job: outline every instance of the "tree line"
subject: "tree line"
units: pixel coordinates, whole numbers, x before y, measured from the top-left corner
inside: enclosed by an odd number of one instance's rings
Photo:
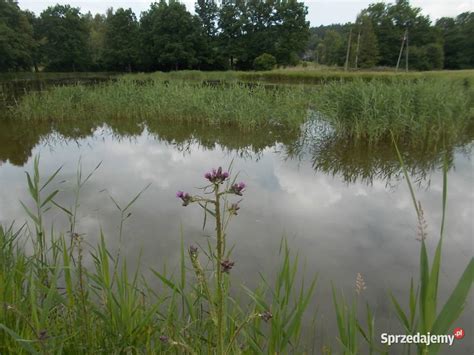
[[[399,0],[392,4],[380,2],[372,4],[360,12],[354,23],[340,24],[310,28],[311,33],[307,49],[304,58],[328,65],[348,66],[352,68],[371,68],[377,66],[395,67],[397,63],[404,68],[408,65],[410,69],[424,70],[447,69],[461,69],[474,68],[474,13],[470,12],[463,13],[454,18],[444,17],[439,19],[433,24],[428,16],[422,16],[420,8],[412,7],[407,0]]]
[[[130,9],[110,9],[104,14],[81,13],[80,9],[66,5],[56,5],[47,8],[37,16],[29,11],[22,10],[15,0],[0,0],[0,71],[38,70],[57,71],[140,71],[195,69],[206,70],[249,69],[268,69],[275,65],[285,66],[297,64],[302,59],[314,61],[321,64],[344,66],[354,68],[371,68],[377,66],[393,66],[408,59],[410,69],[428,70],[445,68],[458,69],[474,67],[474,13],[468,12],[453,18],[441,18],[434,24],[407,0],[397,0],[394,4],[374,3],[361,12],[354,23],[340,24],[310,28],[305,3],[295,0],[196,0],[194,15],[189,12],[184,5],[175,0],[154,2],[139,17]]]
[[[309,23],[306,19],[307,9],[303,3],[295,0],[272,0],[268,1],[252,0],[224,0],[218,3],[214,0],[196,0],[194,16],[187,10],[185,5],[175,0],[154,2],[138,19],[131,9],[110,9],[103,15],[81,14],[80,9],[65,5],[50,6],[37,17],[31,12],[21,10],[15,0],[0,0],[0,71],[42,69],[53,71],[106,70],[126,71],[139,70],[145,71],[191,69],[211,70],[237,69],[245,70],[254,68],[254,61],[264,53],[279,65],[289,65],[298,63],[300,54],[304,52],[309,35]]]

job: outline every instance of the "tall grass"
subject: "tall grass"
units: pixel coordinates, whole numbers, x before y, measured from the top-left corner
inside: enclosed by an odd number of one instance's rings
[[[441,207],[442,211],[441,223],[438,242],[433,259],[430,265],[425,239],[427,237],[423,210],[421,206],[421,202],[417,201],[413,188],[404,165],[403,159],[396,145],[395,145],[407,182],[418,221],[418,238],[421,243],[419,262],[420,262],[419,273],[420,278],[416,293],[414,292],[413,280],[410,287],[409,302],[409,311],[404,312],[395,298],[391,297],[398,315],[399,319],[407,334],[418,332],[422,334],[448,334],[453,324],[462,313],[474,279],[474,258],[472,258],[466,267],[452,292],[439,312],[438,303],[439,276],[441,271],[442,249],[444,238],[447,201],[447,163],[445,162],[443,170],[443,186]],[[426,354],[435,354],[440,351],[441,343],[432,343],[431,345],[421,344],[417,346],[419,353]]]
[[[447,201],[447,161],[444,162],[443,171],[443,185],[441,209],[442,213],[439,238],[433,259],[430,265],[426,242],[427,235],[423,209],[420,201],[417,201],[416,196],[401,154],[392,135],[396,152],[403,170],[418,221],[418,228],[417,239],[421,243],[419,261],[419,280],[418,285],[411,279],[407,300],[408,310],[404,310],[398,300],[390,293],[390,298],[399,321],[405,334],[412,336],[416,334],[429,335],[452,335],[454,323],[462,313],[474,279],[474,257],[470,260],[447,300],[439,311],[439,299],[438,294],[441,268]],[[375,318],[369,304],[366,305],[367,315],[366,325],[368,329],[364,330],[364,322],[358,319],[357,312],[358,299],[353,299],[351,307],[344,299],[338,299],[333,286],[333,298],[339,333],[339,341],[341,345],[343,354],[347,355],[360,353],[358,344],[360,336],[367,342],[370,354],[377,352],[384,354],[389,354],[389,346],[382,347],[379,342],[374,339]],[[430,344],[423,343],[415,344],[417,354],[439,354],[442,344],[437,341]],[[364,287],[364,282],[359,276],[356,285],[356,293],[360,293]],[[410,354],[412,344],[408,343],[404,347],[403,353]]]
[[[403,81],[395,81],[388,83],[376,80],[365,82],[360,80],[344,83],[329,83],[322,89],[314,99],[315,109],[322,114],[322,119],[330,123],[334,128],[339,136],[348,138],[365,139],[373,142],[390,138],[390,131],[394,134],[397,140],[409,140],[423,142],[431,141],[440,142],[445,138],[456,140],[465,131],[473,128],[474,108],[474,88],[457,81],[443,80],[437,80],[421,80],[413,82]]]
[[[220,126],[232,126],[247,130],[251,130],[257,127],[283,126],[296,129],[307,119],[307,102],[304,88],[290,90],[283,88],[270,90],[260,85],[249,87],[239,84],[230,84],[224,87],[216,87],[191,83],[154,81],[144,82],[122,80],[118,82],[90,87],[80,86],[60,87],[40,93],[32,93],[24,97],[19,105],[14,108],[13,116],[33,120],[78,120],[87,118],[104,119],[144,119],[174,122],[184,122]]]
[[[258,128],[282,128],[298,132],[303,123],[315,117],[330,124],[340,138],[363,139],[373,143],[389,140],[389,132],[393,132],[398,141],[408,141],[432,145],[441,142],[456,142],[464,135],[474,133],[474,87],[468,82],[458,80],[434,79],[381,81],[356,79],[349,82],[331,82],[318,87],[288,86],[269,88],[259,84],[246,85],[237,82],[210,84],[177,80],[165,81],[160,76],[151,80],[141,81],[126,79],[106,84],[88,87],[84,86],[57,87],[47,91],[27,94],[9,113],[17,119],[62,121],[99,120],[146,120],[150,122],[191,123],[205,126],[236,127],[247,132]]]
[[[407,80],[411,81],[426,78],[434,78],[449,79],[461,81],[468,81],[474,85],[474,70],[470,70],[413,72],[396,72],[393,70],[371,70],[345,71],[340,68],[326,67],[312,67],[308,66],[306,69],[301,67],[277,69],[269,71],[251,71],[247,72],[239,71],[213,71],[209,72],[188,70],[171,72],[137,73],[124,75],[124,79],[139,80],[170,80],[193,81],[235,81],[258,82],[285,84],[320,84],[335,81],[350,81],[360,79],[367,81],[374,79],[389,82],[395,80]]]

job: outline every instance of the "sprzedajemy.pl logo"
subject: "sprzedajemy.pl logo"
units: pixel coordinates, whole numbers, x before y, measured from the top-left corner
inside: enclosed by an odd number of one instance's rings
[[[454,343],[454,339],[459,340],[463,338],[465,334],[463,328],[456,328],[453,332],[453,334],[448,335],[444,335],[430,334],[430,331],[426,334],[417,333],[412,335],[403,335],[399,334],[397,335],[385,333],[381,333],[381,343],[390,346],[393,344],[425,344],[427,345],[440,343],[441,344],[449,344],[450,347]]]

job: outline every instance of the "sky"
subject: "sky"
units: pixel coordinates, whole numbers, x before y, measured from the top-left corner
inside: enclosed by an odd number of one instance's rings
[[[365,8],[371,3],[378,2],[379,0],[366,1],[358,0],[307,0],[305,2],[308,7],[308,14],[307,18],[312,26],[326,25],[336,23],[340,23],[353,22],[360,11]],[[110,7],[117,8],[121,7],[130,8],[138,15],[149,8],[149,4],[154,0],[65,0],[18,0],[19,4],[21,8],[30,10],[38,14],[47,7],[57,3],[62,4],[69,4],[72,6],[81,8],[81,12],[105,13],[106,9]],[[441,17],[453,17],[465,11],[474,11],[474,0],[411,0],[412,6],[421,7],[423,15],[428,15],[433,21]],[[194,0],[181,0],[192,13],[194,9]]]

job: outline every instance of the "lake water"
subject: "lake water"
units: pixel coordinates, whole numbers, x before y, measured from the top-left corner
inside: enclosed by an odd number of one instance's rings
[[[257,285],[260,273],[273,276],[279,263],[278,251],[281,239],[285,236],[291,248],[306,264],[306,276],[320,275],[314,301],[318,308],[316,346],[333,341],[335,319],[330,290],[331,280],[349,299],[353,292],[357,273],[363,274],[367,287],[362,296],[376,311],[376,325],[380,332],[400,329],[387,295],[390,289],[405,305],[411,277],[417,278],[419,247],[416,214],[393,147],[389,144],[375,148],[331,138],[323,138],[325,127],[309,127],[300,135],[281,132],[240,132],[233,129],[215,129],[154,123],[122,122],[90,122],[86,120],[69,124],[0,122],[0,223],[8,224],[15,220],[18,226],[25,221],[25,215],[19,201],[29,202],[24,171],[32,171],[33,157],[40,154],[40,170],[44,178],[63,165],[56,181],[61,191],[56,201],[68,207],[72,202],[74,182],[80,159],[84,175],[103,162],[82,191],[77,231],[91,244],[95,244],[102,229],[111,249],[120,247],[132,266],[140,261],[142,269],[159,269],[166,263],[170,269],[178,264],[181,230],[186,244],[205,244],[211,228],[202,229],[202,210],[197,206],[182,207],[175,195],[177,190],[192,192],[205,183],[203,176],[210,168],[233,164],[233,170],[247,186],[238,216],[233,220],[228,232],[229,244],[235,244],[232,259],[236,261],[232,273],[236,284]],[[447,217],[440,290],[443,304],[473,254],[473,184],[472,143],[468,140],[449,150],[450,168],[448,175]],[[438,240],[441,217],[442,186],[441,153],[435,150],[405,150],[404,154],[428,223],[428,245],[431,256]],[[471,297],[465,313],[455,325],[463,327],[468,335],[448,353],[468,354],[473,352],[471,337],[473,310]],[[131,208],[132,215],[125,222],[122,242],[118,237],[120,215],[110,197],[124,205],[148,184],[152,184]],[[66,217],[61,211],[49,211],[47,217],[56,229],[66,228]]]

